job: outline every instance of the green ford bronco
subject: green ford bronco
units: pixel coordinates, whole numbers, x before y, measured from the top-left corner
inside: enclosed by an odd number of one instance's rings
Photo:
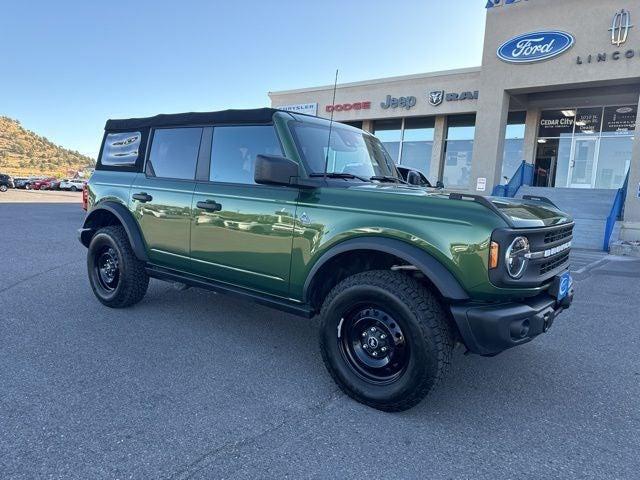
[[[146,293],[149,277],[236,295],[306,318],[320,316],[320,351],[330,374],[344,392],[360,402],[382,410],[401,411],[416,405],[445,374],[455,345],[460,342],[469,352],[489,356],[529,341],[549,329],[557,315],[572,303],[573,289],[568,267],[573,225],[572,219],[544,198],[534,197],[518,200],[446,192],[443,188],[430,188],[410,173],[404,181],[380,141],[368,132],[316,117],[266,109],[160,115],[154,117],[107,121],[96,171],[87,186],[87,215],[78,237],[88,250],[87,265],[90,284],[100,303],[119,309],[139,302]]]

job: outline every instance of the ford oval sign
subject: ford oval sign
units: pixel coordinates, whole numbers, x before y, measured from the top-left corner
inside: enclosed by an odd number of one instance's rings
[[[538,31],[520,35],[509,40],[500,46],[497,52],[498,57],[502,60],[509,63],[528,63],[542,61],[562,54],[573,46],[575,39],[571,34],[560,31]]]

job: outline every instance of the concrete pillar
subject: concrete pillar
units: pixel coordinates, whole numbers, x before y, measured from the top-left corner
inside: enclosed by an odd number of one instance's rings
[[[524,142],[523,149],[523,160],[534,165],[537,152],[537,134],[540,118],[540,108],[530,108],[526,113]]]
[[[625,203],[624,216],[620,236],[621,240],[636,241],[640,240],[640,199],[639,197],[640,181],[640,118],[639,117],[636,122],[636,132],[634,136],[634,140],[632,152],[632,158],[630,166],[628,190]]]
[[[478,103],[475,132],[472,171],[469,188],[471,192],[477,194],[490,195],[494,186],[500,184],[504,145],[510,98],[508,93],[504,91],[482,91]],[[477,178],[486,178],[486,187],[484,191],[476,191]]]
[[[425,173],[430,181],[435,185],[435,182],[442,179],[442,172],[445,147],[447,124],[445,115],[439,115],[435,117],[434,136],[431,162],[430,167],[430,171]]]

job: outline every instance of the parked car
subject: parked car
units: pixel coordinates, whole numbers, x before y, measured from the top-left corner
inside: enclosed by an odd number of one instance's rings
[[[10,188],[15,188],[14,181],[14,179],[10,176],[6,174],[0,174],[0,192],[5,192]]]
[[[444,185],[441,181],[437,181],[435,187],[432,184],[427,178],[421,171],[404,166],[398,165],[396,167],[400,175],[403,179],[409,183],[416,185],[425,187],[443,189]]]
[[[25,177],[15,177],[14,180],[14,184],[16,189],[23,189],[27,186],[26,185],[30,180],[29,178]]]
[[[66,179],[60,182],[59,186],[60,190],[80,191],[82,190],[86,180],[79,178],[75,178],[73,179]]]
[[[48,189],[51,183],[56,181],[56,179],[52,177],[47,177],[49,178],[39,179],[35,180],[29,183],[26,188],[28,189],[39,190],[44,190]]]
[[[59,190],[59,188],[61,181],[57,179],[54,179],[45,184],[43,189],[44,190]]]
[[[402,179],[382,143],[371,133],[316,117],[268,109],[170,115],[106,122],[102,153],[88,187],[88,212],[78,237],[86,248],[89,284],[98,300],[108,307],[123,308],[139,302],[146,293],[150,277],[228,293],[308,318],[320,316],[320,351],[329,373],[344,392],[364,404],[386,411],[403,411],[419,403],[445,374],[458,341],[471,353],[490,356],[523,344],[548,331],[560,313],[571,305],[574,293],[568,268],[573,226],[572,218],[541,196],[522,199],[493,198],[410,185]]]

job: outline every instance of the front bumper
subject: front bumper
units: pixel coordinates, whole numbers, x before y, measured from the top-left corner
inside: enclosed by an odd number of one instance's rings
[[[464,344],[470,352],[486,356],[495,355],[509,348],[526,343],[550,328],[558,315],[570,306],[573,300],[574,292],[572,287],[567,296],[560,302],[547,293],[518,302],[514,302],[499,304],[473,304],[451,305],[451,312],[461,334]]]

